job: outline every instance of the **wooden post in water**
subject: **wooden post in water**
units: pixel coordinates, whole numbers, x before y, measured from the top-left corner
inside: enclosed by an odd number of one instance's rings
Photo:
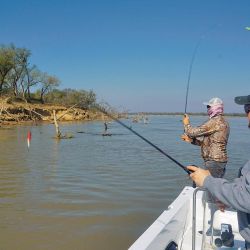
[[[54,123],[56,128],[56,138],[61,139],[61,133],[59,129],[58,122],[57,124],[56,112],[57,111],[53,110]]]

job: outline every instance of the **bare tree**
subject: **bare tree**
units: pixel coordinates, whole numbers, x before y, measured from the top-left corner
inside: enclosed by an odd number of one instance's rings
[[[37,85],[42,81],[42,77],[43,75],[39,69],[34,65],[33,66],[29,68],[27,64],[25,67],[25,71],[26,73],[24,76],[24,80],[22,81],[20,81],[21,93],[24,100],[30,101],[31,97],[30,87]]]
[[[14,95],[17,96],[19,95],[19,89],[20,85],[22,85],[26,75],[26,69],[28,64],[28,60],[31,54],[32,53],[28,50],[24,48],[17,48],[13,45],[12,44],[12,49],[15,53],[14,60],[14,64],[9,74],[9,81],[11,85],[13,92]]]

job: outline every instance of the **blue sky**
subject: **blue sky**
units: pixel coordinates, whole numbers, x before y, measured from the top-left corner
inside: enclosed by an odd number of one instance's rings
[[[193,65],[190,83],[187,111],[192,112],[206,111],[201,103],[215,96],[221,97],[225,104],[225,112],[243,112],[243,108],[233,103],[234,96],[250,94],[250,32],[244,28],[250,25],[250,0],[211,0],[207,1],[195,0],[68,0],[1,0],[1,13],[0,17],[1,29],[0,43],[5,45],[13,43],[18,47],[24,47],[32,51],[31,61],[42,71],[58,77],[61,81],[61,88],[68,88],[92,90],[97,94],[98,101],[105,101],[117,108],[132,111],[175,111],[184,112],[186,91],[190,62],[196,45],[200,42]]]

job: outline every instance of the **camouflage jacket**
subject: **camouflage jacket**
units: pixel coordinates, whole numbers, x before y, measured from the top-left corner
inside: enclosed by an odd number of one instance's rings
[[[229,124],[221,114],[217,116],[213,117],[203,124],[197,127],[193,127],[189,124],[184,126],[184,131],[189,137],[193,139],[192,145],[193,144],[201,146],[201,153],[204,161],[211,160],[221,162],[227,162],[227,152],[226,148],[229,135],[230,131]]]

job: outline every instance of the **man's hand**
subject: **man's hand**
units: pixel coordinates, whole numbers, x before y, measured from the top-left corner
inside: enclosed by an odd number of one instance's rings
[[[182,140],[186,142],[190,142],[190,143],[194,140],[188,136],[189,135],[183,134],[181,137]]]
[[[190,124],[189,117],[187,114],[184,114],[183,119],[183,124],[186,125]]]
[[[221,212],[224,212],[227,207],[227,206],[220,201],[216,199],[215,203],[216,203],[217,206]]]
[[[195,183],[199,186],[202,187],[207,176],[211,175],[209,171],[207,170],[202,169],[194,166],[187,166],[187,169],[193,172],[193,173],[190,174],[190,176]]]

